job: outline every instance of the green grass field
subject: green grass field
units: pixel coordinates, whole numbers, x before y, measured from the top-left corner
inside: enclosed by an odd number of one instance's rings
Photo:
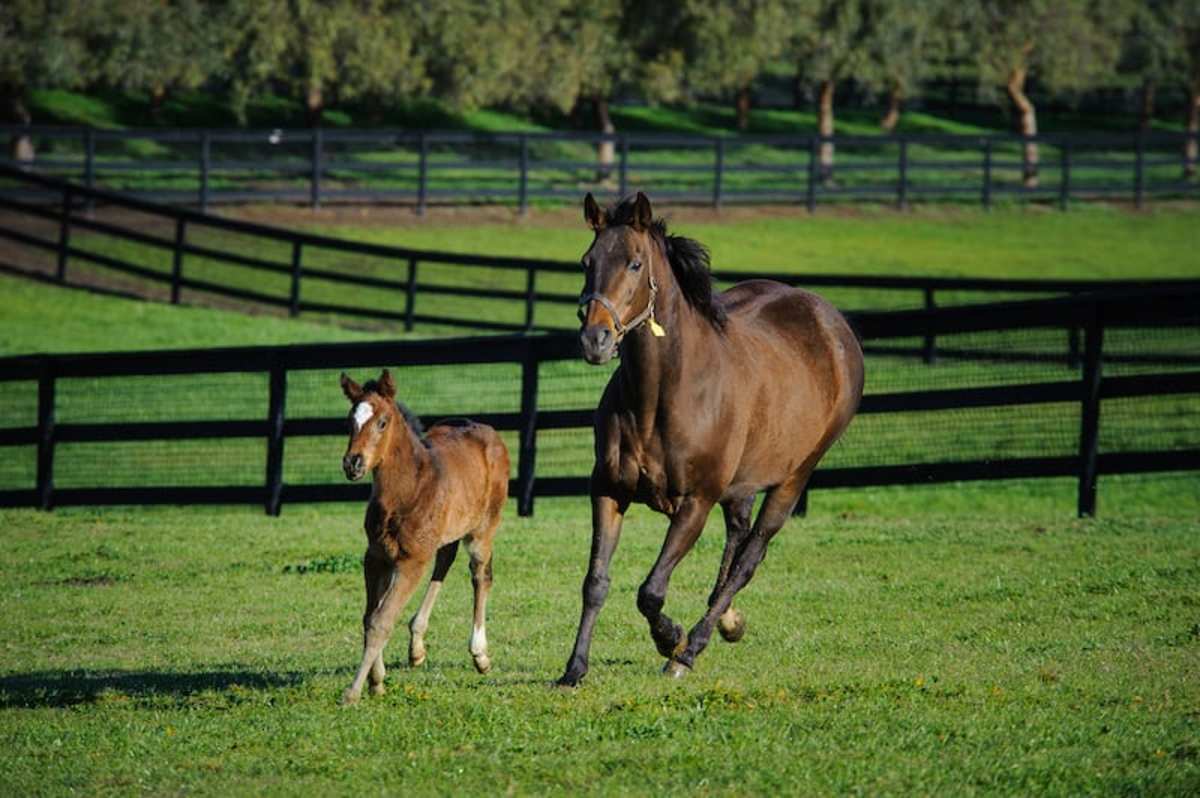
[[[536,519],[506,517],[496,549],[496,578],[488,629],[495,669],[485,678],[474,674],[467,652],[470,583],[461,564],[452,572],[430,627],[430,661],[416,672],[403,664],[408,632],[400,630],[389,648],[389,693],[347,710],[336,705],[357,661],[359,643],[361,506],[290,508],[277,520],[250,509],[166,509],[0,513],[7,533],[0,568],[7,589],[0,618],[0,789],[20,795],[167,793],[221,794],[382,793],[788,794],[1190,794],[1200,782],[1199,500],[1186,481],[1109,479],[1111,510],[1102,521],[1073,522],[1053,508],[1072,491],[1065,482],[961,488],[955,496],[918,489],[827,493],[814,497],[811,517],[787,526],[739,603],[749,619],[748,635],[736,646],[716,640],[684,682],[665,681],[633,597],[661,542],[663,519],[644,510],[631,514],[614,566],[613,587],[594,642],[592,672],[577,692],[552,689],[571,645],[589,537],[584,500],[543,501]],[[722,535],[718,517],[674,578],[666,610],[689,624],[700,612],[719,558]]]

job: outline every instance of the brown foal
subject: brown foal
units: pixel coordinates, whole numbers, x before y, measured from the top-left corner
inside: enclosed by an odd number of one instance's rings
[[[486,605],[492,582],[492,543],[507,496],[510,466],[507,448],[492,427],[463,420],[439,422],[423,436],[418,421],[395,401],[396,388],[387,369],[380,377],[361,386],[343,373],[341,387],[351,404],[349,444],[342,464],[347,479],[358,480],[373,472],[373,487],[364,522],[368,545],[364,558],[366,609],[363,618],[364,640],[362,661],[351,686],[344,692],[343,703],[356,703],[368,678],[373,694],[382,694],[385,671],[382,655],[398,616],[415,591],[430,562],[435,560],[432,578],[420,608],[411,621],[410,664],[417,667],[427,659],[424,635],[432,608],[462,539],[466,541],[474,593],[474,618],[469,647],[476,669],[483,674],[491,668],[485,628]]]
[[[583,213],[596,236],[582,260],[586,281],[580,300],[584,359],[598,365],[620,353],[621,363],[607,385],[595,415],[595,461],[591,479],[593,539],[577,639],[559,684],[576,685],[586,672],[593,628],[609,587],[608,569],[628,505],[641,502],[670,517],[670,524],[659,557],[638,592],[637,603],[670,675],[683,676],[706,646],[715,624],[728,641],[740,640],[746,624],[732,604],[735,594],[749,582],[771,539],[789,517],[820,458],[852,420],[862,395],[864,373],[861,347],[843,316],[820,296],[775,282],[751,279],[718,294],[713,291],[707,251],[694,240],[668,235],[664,222],[654,219],[648,199],[640,193],[604,212],[588,194]],[[663,612],[670,575],[698,539],[713,507],[720,504],[727,524],[725,549],[705,615],[687,633]],[[753,526],[749,519],[758,492],[766,494]]]

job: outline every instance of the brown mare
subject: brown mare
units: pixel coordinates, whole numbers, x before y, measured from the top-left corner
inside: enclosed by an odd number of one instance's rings
[[[369,676],[372,693],[382,694],[385,674],[382,652],[392,632],[397,617],[415,591],[429,563],[436,558],[429,587],[418,612],[410,621],[410,665],[419,666],[426,658],[424,635],[432,609],[446,574],[456,556],[460,540],[466,539],[474,594],[474,616],[469,648],[477,671],[485,674],[490,668],[485,627],[486,605],[492,582],[492,544],[508,491],[509,459],[505,445],[491,427],[467,421],[439,422],[423,435],[418,420],[395,402],[396,387],[387,369],[379,379],[360,386],[343,373],[341,387],[351,403],[349,444],[342,465],[348,480],[359,480],[369,471],[373,472],[373,487],[364,522],[368,545],[364,558],[366,598],[363,657],[355,678],[343,697],[344,704],[357,701]]]
[[[582,262],[586,276],[580,301],[584,358],[593,365],[607,362],[619,351],[622,362],[605,389],[595,416],[595,463],[591,479],[593,537],[577,640],[559,684],[575,686],[587,671],[593,626],[609,589],[608,569],[629,503],[643,503],[671,518],[659,557],[638,592],[637,602],[660,654],[668,658],[664,672],[677,677],[686,673],[709,641],[714,623],[729,642],[742,638],[745,618],[731,606],[734,597],[750,580],[771,539],[789,517],[818,461],[851,421],[861,398],[864,371],[860,344],[837,309],[813,293],[765,280],[745,281],[720,294],[713,294],[707,251],[694,240],[668,235],[664,222],[654,219],[649,201],[642,193],[603,212],[589,193],[583,214],[596,235]],[[723,508],[727,535],[722,560],[706,612],[687,634],[662,611],[671,572],[696,542],[715,503]],[[757,492],[766,496],[752,527],[749,520]]]

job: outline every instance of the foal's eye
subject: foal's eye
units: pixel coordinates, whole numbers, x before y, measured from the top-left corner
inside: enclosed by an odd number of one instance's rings
[[[630,262],[629,267],[631,270],[636,271],[640,269],[642,265],[640,260],[634,260]]]
[[[386,428],[388,421],[388,417],[384,416],[379,419],[377,423],[377,428],[381,431]]]

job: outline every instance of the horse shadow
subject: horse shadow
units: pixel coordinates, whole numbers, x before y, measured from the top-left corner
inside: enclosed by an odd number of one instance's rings
[[[298,686],[307,679],[307,674],[296,672],[274,673],[234,666],[227,669],[202,671],[112,670],[95,670],[79,669],[11,674],[0,676],[0,709],[17,708],[60,708],[98,702],[114,694],[136,699],[163,698],[181,700],[202,693],[222,693],[237,689],[255,691]]]

